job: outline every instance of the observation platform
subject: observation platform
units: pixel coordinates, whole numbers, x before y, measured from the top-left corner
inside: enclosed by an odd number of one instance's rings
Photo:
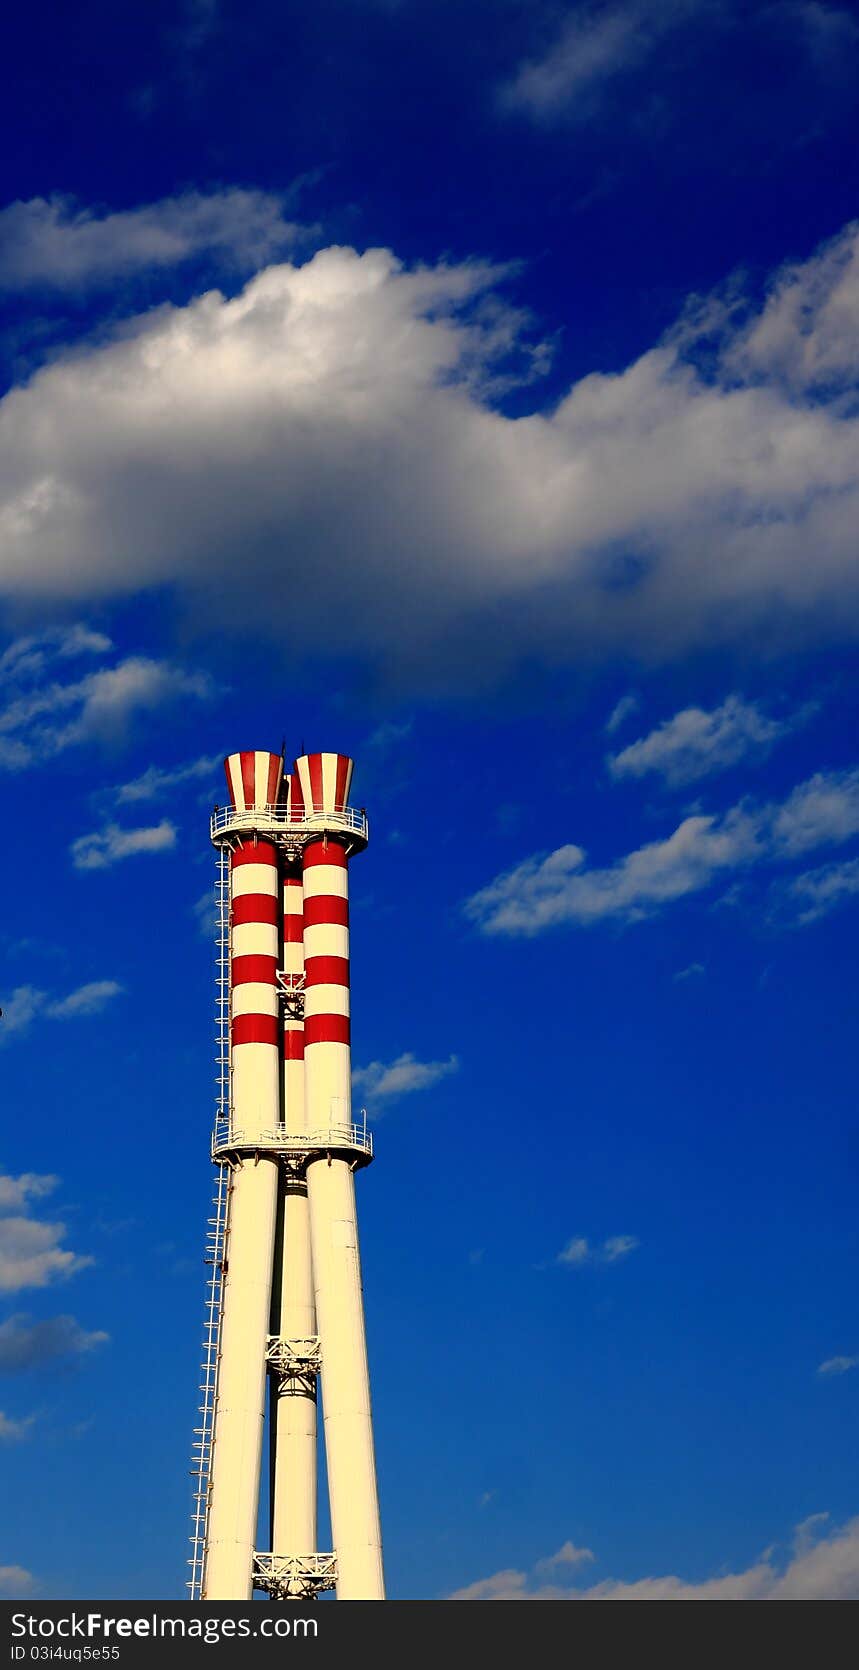
[[[299,847],[326,833],[346,841],[355,850],[363,850],[368,843],[369,835],[367,815],[362,811],[351,808],[340,810],[302,810],[299,816],[286,806],[269,806],[239,812],[231,807],[215,807],[210,820],[211,841],[217,846],[229,844],[233,838],[244,835],[263,834],[276,843],[288,847]]]
[[[367,1128],[366,1119],[302,1133],[290,1133],[283,1127],[256,1131],[237,1127],[225,1118],[218,1118],[214,1128],[211,1148],[212,1160],[224,1163],[234,1156],[265,1154],[275,1154],[296,1161],[324,1155],[348,1160],[355,1170],[369,1165],[374,1157],[373,1135]]]

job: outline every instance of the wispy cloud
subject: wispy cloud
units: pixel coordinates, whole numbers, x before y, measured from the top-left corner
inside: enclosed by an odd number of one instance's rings
[[[609,715],[604,727],[605,731],[608,735],[612,735],[641,707],[641,700],[637,694],[630,692],[619,699]]]
[[[706,974],[706,966],[698,962],[693,962],[681,970],[677,971],[673,976],[674,982],[683,982],[696,979],[702,977]]]
[[[44,1198],[56,1189],[60,1181],[58,1177],[52,1174],[22,1173],[18,1177],[0,1173],[0,1212],[27,1208],[30,1202]]]
[[[200,896],[191,908],[194,917],[199,931],[205,938],[212,939],[216,933],[218,922],[218,912],[216,900],[211,889],[207,889],[205,893]]]
[[[823,1360],[817,1370],[818,1375],[825,1377],[835,1377],[843,1375],[859,1365],[859,1355],[848,1356],[842,1355]]]
[[[175,824],[164,818],[159,824],[153,826],[124,829],[113,823],[107,825],[103,830],[92,832],[77,838],[69,845],[74,867],[81,870],[105,869],[131,857],[171,850],[176,846],[177,833]]]
[[[190,53],[196,52],[207,42],[218,25],[220,10],[220,0],[184,0],[181,8],[182,20],[176,31],[176,38],[184,51]]]
[[[499,92],[500,107],[542,124],[584,121],[593,117],[602,102],[636,72],[652,71],[656,54],[665,48],[668,38],[685,29],[694,53],[706,51],[715,34],[749,27],[748,8],[728,0],[660,0],[657,6],[644,0],[585,0],[546,46],[521,63]],[[836,54],[841,58],[857,49],[859,30],[847,9],[818,0],[773,0],[762,10],[782,40],[790,40],[811,65],[830,70]]]
[[[627,1257],[641,1245],[639,1239],[631,1234],[610,1236],[601,1243],[592,1245],[586,1237],[579,1236],[572,1238],[558,1254],[556,1262],[566,1267],[579,1268],[589,1266],[612,1265]]]
[[[112,641],[104,634],[93,630],[83,623],[76,623],[72,625],[47,628],[36,634],[27,635],[14,640],[0,655],[0,684],[41,677],[52,660],[66,660],[89,654],[103,656],[113,648]]]
[[[103,213],[79,205],[73,198],[59,196],[18,201],[0,211],[0,288],[8,290],[45,289],[72,291],[99,287],[143,271],[176,267],[201,254],[216,256],[231,266],[249,267],[261,265],[275,254],[295,247],[302,229],[284,217],[284,198],[264,191],[230,188],[210,193],[189,192],[130,210]]]
[[[222,765],[222,754],[201,757],[171,768],[150,767],[138,777],[124,784],[118,785],[111,791],[111,796],[117,805],[133,804],[160,799],[190,782],[211,780]]]
[[[26,1031],[37,1017],[60,1020],[88,1017],[100,1013],[110,1001],[122,993],[123,986],[114,979],[104,979],[86,983],[61,997],[52,996],[39,988],[29,985],[18,986],[3,1002],[0,1023],[0,1041]],[[12,1180],[0,1178],[0,1208],[3,1203],[3,1184]],[[40,1178],[42,1185],[52,1181]]]
[[[368,737],[364,745],[365,750],[372,750],[375,754],[385,755],[402,742],[406,741],[413,731],[413,720],[408,719],[401,721],[383,721]]]
[[[36,1418],[32,1415],[17,1419],[8,1416],[0,1409],[0,1442],[19,1442],[28,1437]]]
[[[0,1595],[9,1598],[16,1598],[30,1596],[36,1587],[36,1578],[32,1573],[19,1565],[11,1564],[0,1566]]]
[[[792,878],[775,891],[775,901],[781,912],[793,917],[798,925],[806,925],[819,919],[859,895],[859,858],[822,866]]]
[[[755,703],[747,703],[739,695],[730,695],[720,707],[708,711],[695,707],[686,708],[607,760],[610,774],[617,779],[624,777],[640,778],[649,773],[659,774],[671,787],[682,786],[729,768],[749,756],[759,756],[798,724],[805,715],[796,715],[790,720],[780,721],[767,716]]]
[[[772,809],[772,840],[775,848],[788,857],[797,857],[821,845],[842,843],[859,833],[859,768],[840,772],[818,773],[792,791],[782,806]]]
[[[661,907],[705,889],[730,871],[765,861],[788,861],[816,846],[843,842],[859,833],[859,768],[841,772],[819,773],[794,789],[784,802],[756,806],[744,801],[721,816],[703,815],[687,817],[667,839],[646,844],[606,868],[588,868],[583,848],[569,844],[545,856],[536,855],[501,875],[466,901],[465,913],[483,933],[530,937],[561,924],[582,925],[612,918],[629,922],[641,919]]]
[[[576,1546],[571,1540],[566,1540],[554,1554],[538,1561],[535,1566],[535,1571],[539,1573],[550,1573],[555,1572],[560,1568],[570,1568],[580,1565],[594,1562],[596,1557],[589,1548]]]
[[[110,1335],[100,1330],[86,1331],[73,1316],[65,1314],[37,1321],[25,1313],[15,1313],[0,1325],[0,1372],[25,1372],[39,1368],[58,1359],[85,1355],[108,1341]]]
[[[456,1600],[710,1601],[735,1600],[838,1600],[859,1599],[859,1517],[825,1534],[829,1514],[813,1514],[796,1528],[790,1548],[782,1555],[771,1549],[762,1554],[751,1566],[729,1574],[697,1580],[668,1575],[625,1581],[607,1579],[587,1588],[559,1584],[557,1563],[554,1583],[543,1580],[548,1574],[545,1561],[538,1561],[530,1571],[508,1568],[458,1590],[450,1598]]]
[[[410,1096],[415,1091],[425,1091],[460,1068],[460,1057],[450,1054],[446,1060],[419,1060],[407,1050],[390,1062],[372,1059],[367,1067],[355,1067],[353,1074],[353,1087],[370,1102],[395,1102],[402,1096]]]
[[[459,1062],[457,1055],[452,1055],[446,1060],[421,1062],[409,1051],[387,1064],[376,1061],[353,1071],[353,1087],[371,1103],[390,1103],[407,1094],[430,1087],[458,1070]]]
[[[19,687],[0,711],[0,769],[18,771],[83,744],[112,742],[124,735],[135,717],[181,698],[204,698],[211,694],[212,684],[207,674],[192,672],[142,656],[131,656],[111,667],[102,667],[78,680],[64,683],[54,678],[48,682],[32,683],[50,667],[44,640],[20,640],[5,653],[12,656],[5,681]],[[94,654],[105,640],[91,634],[87,648]],[[21,653],[20,645],[34,642],[37,648]],[[60,657],[70,652],[61,646],[54,651]]]
[[[99,1014],[111,1000],[122,993],[123,989],[120,983],[114,980],[100,980],[84,984],[61,999],[50,1002],[45,1011],[50,1018],[67,1019]]]
[[[734,334],[728,326],[723,361],[726,371],[739,377],[771,380],[800,400],[812,393],[821,398],[827,389],[844,391],[859,374],[859,346],[856,329],[856,312],[859,307],[859,279],[856,240],[859,224],[853,222],[848,235],[831,239],[806,263],[788,263],[778,274],[762,310]],[[855,39],[859,42],[859,24],[854,20]]]
[[[538,120],[555,120],[561,112],[567,117],[590,113],[594,95],[612,81],[642,63],[649,56],[659,38],[684,8],[670,2],[658,8],[646,7],[628,0],[624,3],[604,5],[587,4],[572,16],[545,52],[522,63],[511,80],[500,90],[501,107],[522,112]]]

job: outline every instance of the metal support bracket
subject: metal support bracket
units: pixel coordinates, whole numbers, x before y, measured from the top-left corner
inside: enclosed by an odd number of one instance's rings
[[[287,974],[285,970],[277,970],[277,980],[279,988],[279,994],[283,1002],[287,1014],[294,1020],[303,1021],[305,1006],[305,974]]]
[[[267,1342],[266,1357],[267,1367],[274,1381],[274,1389],[278,1397],[295,1396],[316,1397],[318,1375],[321,1367],[321,1344],[319,1336],[292,1338],[270,1335]]]
[[[256,1552],[253,1561],[253,1584],[255,1588],[267,1591],[274,1600],[301,1599],[312,1599],[322,1591],[335,1589],[337,1573],[336,1556],[332,1553],[281,1555],[265,1552]]]

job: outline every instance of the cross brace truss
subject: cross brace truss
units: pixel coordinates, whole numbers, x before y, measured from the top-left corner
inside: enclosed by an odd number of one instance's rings
[[[291,1598],[312,1599],[320,1592],[335,1588],[337,1573],[336,1556],[332,1553],[320,1553],[289,1555],[281,1555],[265,1552],[258,1552],[254,1554],[253,1581],[255,1588],[265,1590],[276,1600]]]

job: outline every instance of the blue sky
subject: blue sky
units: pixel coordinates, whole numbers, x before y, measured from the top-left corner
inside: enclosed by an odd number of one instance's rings
[[[173,0],[130,15],[101,3],[12,18],[0,146],[0,740],[7,882],[0,934],[0,1463],[4,1500],[0,1588],[16,1596],[178,1597],[183,1591],[213,1107],[210,804],[223,797],[221,755],[244,746],[350,750],[373,841],[352,874],[355,1087],[376,1126],[379,1160],[360,1181],[362,1240],[388,1580],[394,1598],[676,1594],[859,1598],[855,1033],[859,818],[856,706],[859,306],[859,12],[833,0],[561,4],[514,0],[321,0],[313,7]]]

